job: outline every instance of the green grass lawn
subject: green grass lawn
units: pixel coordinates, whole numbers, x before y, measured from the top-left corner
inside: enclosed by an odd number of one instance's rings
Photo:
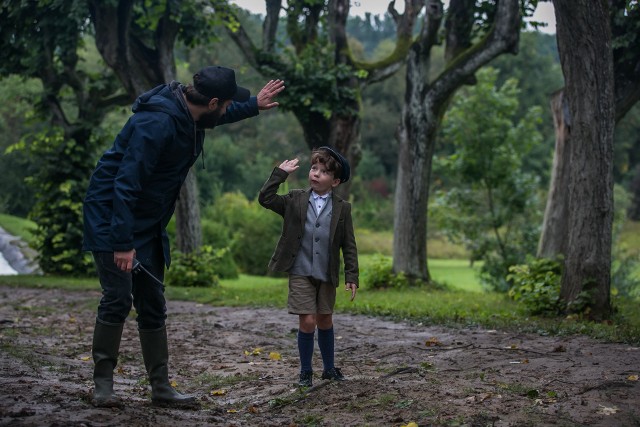
[[[478,276],[482,263],[476,261],[472,268],[468,260],[452,259],[433,259],[428,261],[428,267],[433,279],[438,283],[446,285],[451,288],[472,293],[479,293],[484,291],[480,284]]]
[[[356,229],[356,238],[359,254],[380,254],[388,256],[392,255],[393,231],[376,231],[364,229]],[[468,253],[464,247],[452,243],[448,241],[444,237],[428,238],[427,245],[427,253],[430,258],[439,259],[468,259]]]

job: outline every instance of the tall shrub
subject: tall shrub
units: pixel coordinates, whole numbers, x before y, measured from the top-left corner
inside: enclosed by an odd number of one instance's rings
[[[534,253],[538,237],[540,205],[536,195],[538,183],[535,177],[522,169],[523,159],[534,144],[540,143],[541,137],[535,126],[540,119],[540,109],[532,108],[522,120],[514,122],[518,106],[518,89],[516,80],[507,80],[502,87],[496,87],[497,73],[494,69],[483,69],[477,73],[478,84],[462,91],[455,99],[444,121],[444,136],[455,148],[454,154],[438,159],[436,171],[445,177],[445,183],[436,193],[436,199],[431,212],[441,228],[456,242],[465,244],[475,259],[484,260],[481,277],[485,285],[495,290],[506,292],[509,287],[506,277],[509,266],[525,262],[527,254]]]
[[[34,174],[27,178],[27,183],[35,189],[36,199],[29,216],[37,225],[34,235],[34,247],[38,253],[38,261],[43,272],[51,274],[87,275],[93,272],[93,265],[90,254],[82,252],[83,229],[82,224],[82,203],[93,166],[88,160],[93,158],[96,143],[82,145],[77,143],[72,139],[65,139],[59,129],[51,129],[32,136],[28,142],[24,140],[12,147],[12,150],[17,149],[27,150],[36,165]]]

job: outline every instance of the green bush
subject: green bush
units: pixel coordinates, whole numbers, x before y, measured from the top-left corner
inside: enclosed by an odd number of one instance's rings
[[[268,264],[281,232],[282,226],[282,217],[264,208],[256,201],[250,201],[243,195],[239,193],[227,193],[218,198],[214,205],[206,209],[203,215],[206,225],[203,237],[205,243],[218,246],[222,243],[230,248],[233,259],[241,271],[247,274],[258,275],[266,275],[268,271]],[[218,241],[209,240],[214,239]]]
[[[612,255],[611,284],[612,289],[618,294],[627,297],[636,297],[640,296],[640,277],[638,277],[638,255],[637,251],[633,251],[614,246]]]
[[[370,288],[374,289],[403,288],[411,286],[417,287],[427,285],[422,280],[411,280],[403,272],[396,274],[393,272],[392,259],[383,255],[378,254],[373,256],[370,264],[363,274],[363,282]]]
[[[172,256],[173,261],[166,275],[166,284],[171,286],[192,287],[210,287],[219,286],[219,278],[238,278],[237,269],[228,248],[215,249],[205,244],[199,251],[187,254],[176,251]]]
[[[380,231],[392,231],[394,220],[394,210],[393,197],[380,193],[385,193],[386,181],[380,179],[365,182],[360,177],[355,176],[351,185],[351,194],[354,208],[352,212],[354,223],[357,227]]]
[[[562,266],[561,261],[543,258],[530,260],[527,264],[515,265],[510,267],[507,279],[512,285],[508,293],[511,298],[522,303],[531,314],[550,315],[556,315],[562,313],[565,307],[560,297]]]
[[[33,247],[38,253],[38,264],[44,273],[80,276],[93,274],[96,270],[90,254],[82,251],[83,230],[82,223],[82,202],[86,191],[88,179],[91,173],[92,164],[86,160],[92,157],[98,141],[93,139],[85,144],[81,144],[72,139],[66,139],[60,129],[52,128],[37,134],[31,135],[12,147],[11,150],[27,150],[36,166],[34,174],[27,179],[27,183],[35,189],[36,199],[28,218],[38,226],[33,232]]]

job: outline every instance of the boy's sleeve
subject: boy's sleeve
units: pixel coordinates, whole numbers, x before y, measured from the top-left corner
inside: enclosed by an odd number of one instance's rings
[[[357,249],[351,213],[351,205],[347,204],[348,208],[345,214],[345,221],[344,240],[342,250],[345,267],[345,283],[354,283],[359,287],[359,271]]]
[[[280,184],[286,180],[289,174],[285,171],[277,167],[272,172],[270,176],[261,189],[258,198],[260,205],[275,212],[284,217],[286,204],[285,200],[285,196],[278,195],[277,192]]]

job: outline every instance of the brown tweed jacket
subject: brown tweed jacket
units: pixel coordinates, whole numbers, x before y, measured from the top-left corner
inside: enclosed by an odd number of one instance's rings
[[[286,272],[290,269],[300,248],[303,234],[311,189],[304,190],[300,189],[291,190],[287,195],[277,195],[278,186],[288,178],[288,172],[276,167],[261,189],[258,200],[262,206],[279,214],[284,218],[282,233],[276,247],[269,264],[269,268],[275,271]],[[330,242],[329,275],[332,283],[337,287],[339,283],[339,272],[340,248],[344,257],[345,275],[345,283],[352,283],[359,284],[359,274],[357,250],[351,214],[351,205],[332,192],[332,214],[330,230]]]

